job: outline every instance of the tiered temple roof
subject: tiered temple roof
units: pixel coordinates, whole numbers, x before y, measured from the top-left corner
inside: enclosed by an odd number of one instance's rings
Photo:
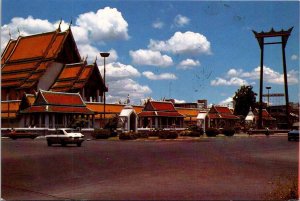
[[[39,79],[45,72],[50,63],[54,61],[59,61],[63,63],[62,61],[69,62],[80,61],[80,56],[75,43],[70,28],[62,33],[58,28],[57,30],[50,32],[26,36],[20,36],[15,40],[10,40],[2,54],[1,59],[1,65],[2,63],[1,72],[2,76],[1,83],[1,88],[13,88],[20,89],[33,87],[37,83]],[[68,56],[73,59],[66,58],[65,50],[71,48],[66,46],[67,42],[72,48],[72,53]]]
[[[40,90],[37,95],[35,101],[32,106],[28,108],[21,111],[19,112],[22,113],[42,113],[46,112],[65,113],[86,114],[94,114],[92,113],[94,112],[87,108],[84,102],[81,97],[78,93],[69,93],[53,92]]]
[[[240,118],[236,116],[232,113],[232,112],[228,107],[218,106],[212,106],[212,107],[209,112],[208,116],[210,117],[208,118],[215,119],[230,119],[237,120]]]
[[[167,102],[153,101],[149,100],[146,104],[144,110],[137,115],[140,117],[152,117],[156,116],[167,117],[183,117],[181,118],[185,117],[177,111],[174,106],[172,102]]]

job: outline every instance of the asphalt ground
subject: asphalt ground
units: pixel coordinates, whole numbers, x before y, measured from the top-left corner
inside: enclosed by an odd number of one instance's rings
[[[182,138],[178,140],[161,140],[153,139],[129,141],[109,140],[95,140],[85,141],[81,147],[70,145],[66,147],[57,146],[47,147],[45,139],[41,138],[33,140],[29,139],[20,139],[16,140],[2,139],[1,146],[1,163],[2,169],[1,197],[6,200],[66,200],[70,199],[79,200],[262,200],[274,187],[275,183],[279,180],[283,183],[289,178],[298,176],[299,142],[288,142],[286,134],[284,135],[272,135],[268,137],[261,135],[252,136],[242,135],[230,137],[201,138]]]

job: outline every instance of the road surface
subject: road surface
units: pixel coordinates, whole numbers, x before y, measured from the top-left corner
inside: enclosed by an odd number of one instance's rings
[[[120,141],[98,140],[85,141],[80,148],[70,145],[66,147],[57,146],[47,147],[45,139],[20,139],[16,140],[2,139],[2,156],[1,160],[2,170],[2,198],[6,200],[60,200],[64,199],[89,200],[127,200],[131,199],[146,200],[168,200],[172,199],[181,200],[205,200],[209,199],[216,200],[224,199],[241,200],[250,200],[261,199],[274,188],[274,182],[279,179],[284,180],[291,175],[298,175],[298,142],[288,142],[286,136],[261,136],[233,137],[202,138],[195,140],[154,140]]]

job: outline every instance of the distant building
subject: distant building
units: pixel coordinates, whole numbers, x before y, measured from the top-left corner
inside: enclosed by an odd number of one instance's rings
[[[18,111],[22,115],[21,120],[21,127],[30,127],[49,128],[70,127],[74,120],[79,118],[85,120],[87,123],[86,127],[94,127],[94,112],[87,108],[85,104],[80,95],[81,94],[75,93],[53,92],[40,90],[37,95],[34,103],[25,109]],[[25,101],[28,99],[24,98],[22,101],[21,105],[26,105]]]
[[[184,116],[177,111],[174,106],[172,102],[166,101],[156,101],[148,100],[143,110],[139,113],[138,112],[139,122],[139,127],[142,128],[153,128],[157,129],[172,128],[182,128],[183,124]]]
[[[234,115],[232,111],[227,107],[221,106],[217,106],[213,105],[209,111],[207,115],[208,117],[208,122],[207,126],[209,127],[218,128],[234,128],[235,124],[241,119],[239,117]]]

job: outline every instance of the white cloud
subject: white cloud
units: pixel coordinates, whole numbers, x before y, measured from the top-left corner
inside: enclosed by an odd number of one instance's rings
[[[294,54],[291,56],[291,60],[298,60],[299,56],[298,58],[298,55]]]
[[[108,81],[123,79],[128,78],[140,77],[141,74],[140,73],[137,69],[130,65],[126,65],[118,62],[114,62],[106,65],[106,77]],[[99,69],[102,75],[103,75],[104,71],[104,69],[103,65],[98,67],[100,68]]]
[[[264,74],[263,77],[264,81],[268,83],[277,84],[283,84],[284,82],[284,75],[278,72],[267,66],[264,66],[263,69]],[[259,80],[260,76],[260,66],[256,67],[256,68],[249,72],[244,72],[244,71],[240,69],[239,72],[239,76],[243,78],[247,78],[253,80]],[[288,83],[291,84],[297,84],[298,82],[299,71],[292,70],[288,72],[287,73]]]
[[[226,98],[228,99],[222,100],[219,104],[219,105],[224,106],[226,106],[233,107],[232,100],[233,102],[233,98],[231,97]]]
[[[152,72],[148,71],[146,71],[142,73],[144,76],[151,80],[173,80],[177,79],[176,75],[171,73],[165,73],[159,74],[157,75]]]
[[[129,39],[128,30],[128,24],[124,18],[123,17],[121,12],[120,12],[115,8],[106,7],[103,9],[99,9],[96,13],[94,12],[90,12],[79,15],[79,16],[76,21],[76,25],[88,31],[89,38],[95,42],[100,41],[119,39]]]
[[[178,66],[179,69],[185,69],[183,70],[190,69],[191,69],[195,67],[200,66],[200,62],[197,60],[190,59],[186,59],[186,60],[181,61]]]
[[[183,100],[174,99],[175,103],[185,103],[187,101]]]
[[[231,79],[227,80],[223,78],[218,77],[214,80],[212,80],[210,84],[213,86],[237,86],[248,85],[248,82],[247,81],[237,77],[232,77]]]
[[[112,103],[117,102],[120,100],[125,100],[129,93],[131,102],[136,104],[140,102],[140,100],[145,98],[149,96],[152,92],[152,90],[146,85],[141,85],[135,81],[131,79],[119,79],[121,80],[112,81],[107,84],[109,89],[108,93],[108,97],[107,101]]]
[[[146,65],[162,67],[167,67],[173,64],[173,62],[172,58],[166,55],[162,55],[159,51],[155,51],[149,50],[140,49],[135,51],[130,51],[129,53],[132,58],[134,64],[142,65]]]
[[[174,22],[175,26],[180,27],[182,27],[188,24],[189,24],[190,20],[188,17],[184,16],[179,14],[180,15],[178,15],[175,17]]]
[[[252,81],[259,80],[260,78],[260,66],[259,66],[248,72],[241,69],[236,69],[232,68],[226,73],[225,78],[223,78],[217,77],[216,79],[211,81],[211,85],[214,86],[230,86],[234,85],[235,86],[239,86],[243,84],[248,85],[249,83],[254,86],[255,82],[250,82],[252,79]],[[263,67],[264,71],[264,75],[263,76],[264,82],[272,84],[284,84],[284,75],[278,72],[267,66]],[[298,84],[299,80],[298,78],[299,76],[299,72],[294,70],[290,70],[292,71],[287,72],[288,84],[292,85],[294,84]]]
[[[117,40],[125,40],[129,38],[128,33],[128,24],[122,16],[121,12],[114,8],[105,7],[104,9],[99,9],[96,13],[92,12],[84,13],[78,16],[76,20],[76,25],[71,25],[72,33],[74,34],[74,38],[81,54],[83,56],[89,55],[89,59],[94,60],[95,56],[99,54],[100,51],[92,44],[95,43],[105,43],[106,41]],[[1,50],[4,49],[9,39],[9,31],[11,34],[11,38],[16,39],[19,35],[18,30],[20,31],[21,35],[25,36],[38,33],[53,31],[58,28],[59,20],[53,23],[46,20],[38,19],[34,19],[31,15],[26,18],[22,18],[18,17],[13,18],[9,24],[6,24],[1,27]],[[61,28],[63,31],[69,28],[69,23],[62,21]],[[111,61],[115,61],[112,56],[108,59]]]
[[[165,41],[159,41],[151,39],[149,44],[148,47],[149,48],[153,50],[160,51],[171,52],[175,54],[193,54],[191,55],[200,54],[211,54],[211,50],[210,43],[205,36],[199,33],[195,33],[190,31],[184,33],[180,32],[176,32],[169,40]]]
[[[158,29],[162,29],[164,25],[164,23],[162,21],[158,20],[152,23],[152,27]]]

